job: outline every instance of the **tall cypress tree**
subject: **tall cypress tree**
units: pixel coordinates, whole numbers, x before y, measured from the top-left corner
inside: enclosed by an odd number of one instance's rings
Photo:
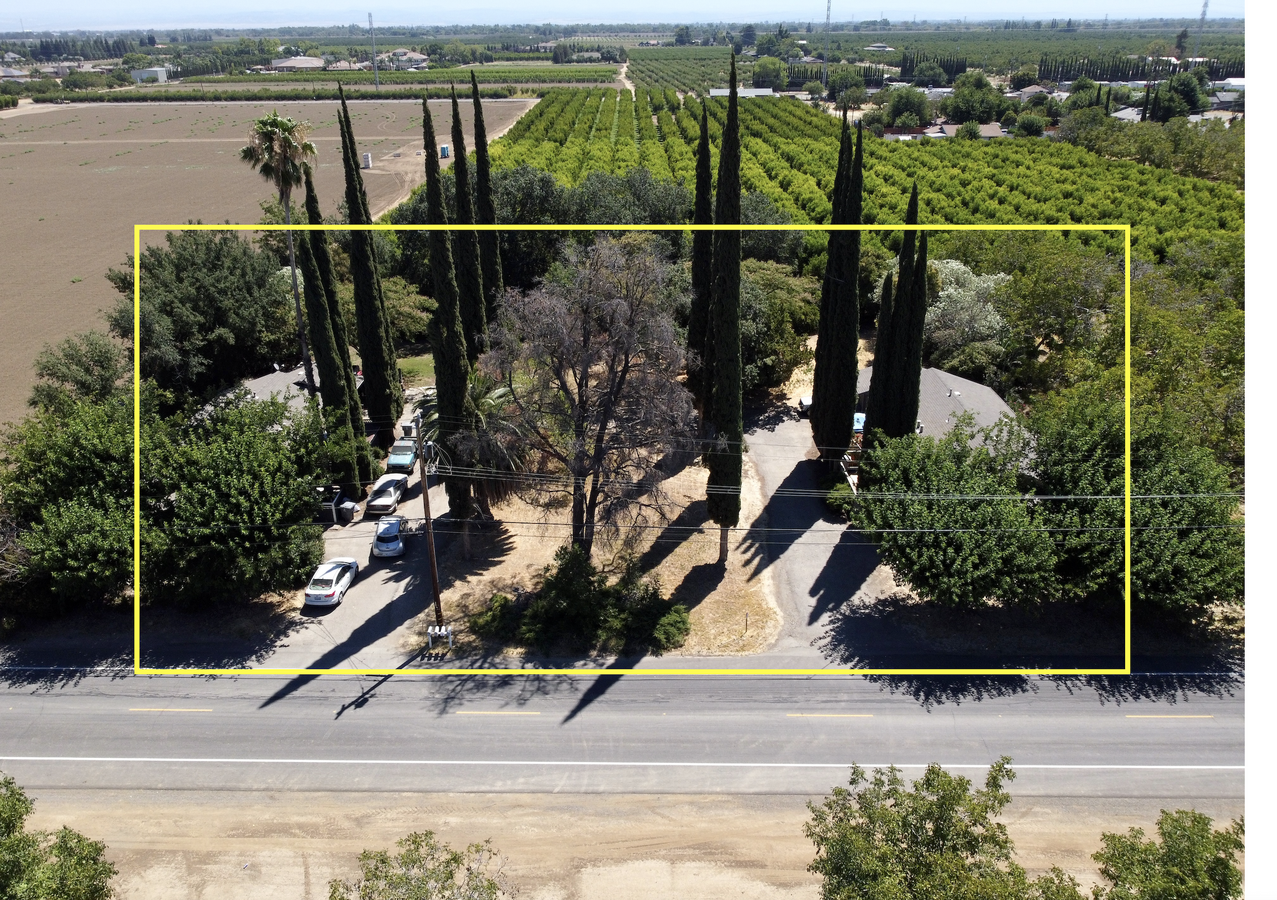
[[[831,399],[829,393],[830,366],[828,361],[834,344],[838,339],[835,323],[838,288],[843,284],[847,276],[845,269],[847,232],[835,230],[829,233],[825,269],[820,302],[810,421],[815,441],[822,454],[827,443],[824,426],[830,412]],[[836,168],[831,218],[831,224],[837,225],[846,224],[846,204],[851,160],[853,153],[847,114],[844,110],[840,139],[840,151]]]
[[[896,406],[894,437],[914,433],[917,425],[924,328],[927,305],[927,267],[928,233],[922,232],[918,242],[918,249],[908,302],[897,305],[903,314],[907,311],[907,317],[900,316],[898,332],[900,348],[897,381],[899,391]]]
[[[826,370],[822,403],[827,407],[820,419],[820,432],[817,441],[823,460],[837,462],[850,447],[854,429],[854,416],[857,396],[859,308],[859,290],[861,234],[857,231],[848,231],[839,246],[840,257],[835,270],[838,278],[832,287],[830,346],[822,362]],[[862,217],[863,165],[863,132],[858,123],[856,147],[849,177],[845,179],[845,195],[841,212],[848,224],[859,225]],[[813,399],[813,414],[821,408]]]
[[[328,436],[325,449],[332,475],[347,496],[359,497],[360,485],[345,373],[333,332],[320,272],[309,239],[296,241],[296,256],[302,275],[306,313],[311,348],[314,352],[319,381],[319,391],[323,405],[322,413]]]
[[[713,449],[708,454],[707,509],[710,517],[720,525],[720,562],[726,562],[728,530],[739,522],[743,443],[742,383],[740,334],[740,283],[741,233],[736,230],[713,231],[713,281],[711,291],[710,328],[714,351],[712,390],[707,405],[711,411]],[[728,108],[721,143],[714,221],[719,225],[739,225],[741,220],[740,173],[740,141],[735,56],[731,57]]]
[[[705,406],[705,398],[711,384],[712,352],[706,341],[713,278],[712,267],[714,232],[707,230],[693,231],[691,268],[692,298],[688,327],[688,348],[700,357],[700,368],[689,373],[688,386],[702,409],[702,423],[708,419],[708,410]],[[707,119],[707,104],[703,103],[701,124],[697,150],[695,195],[693,225],[708,225],[713,223],[713,191],[709,134]]]
[[[360,354],[363,365],[365,397],[376,440],[380,445],[388,445],[393,439],[393,430],[403,409],[403,397],[395,358],[392,352],[372,232],[356,230],[351,232],[351,250],[350,259]],[[357,159],[357,149],[344,96],[341,97],[341,122],[347,203],[351,224],[359,225],[371,223]]]
[[[454,272],[451,241],[447,230],[430,230],[429,237],[430,268],[437,307],[432,323],[432,334],[437,392],[439,441],[457,465],[460,461],[453,437],[468,428],[473,418],[467,387],[469,371],[460,307],[460,298]],[[446,225],[448,221],[443,196],[437,145],[427,100],[423,98],[423,119],[428,225]],[[450,512],[455,519],[468,519],[471,513],[471,487],[468,480],[450,476],[445,479]]]
[[[313,230],[306,232],[328,309],[328,318],[345,380],[348,408],[348,420],[354,441],[359,483],[364,486],[372,481],[373,464],[371,452],[365,437],[363,410],[351,361],[349,336],[338,301],[327,235],[324,231]],[[316,225],[322,224],[323,220],[313,182],[313,172],[308,165],[304,168],[305,208],[309,224]],[[358,499],[362,496],[362,489],[351,495]]]
[[[872,441],[874,436],[897,437],[898,423],[897,417],[900,392],[901,357],[904,351],[903,323],[909,319],[908,307],[911,301],[917,231],[905,229],[898,261],[898,273],[892,302],[889,307],[885,299],[880,313],[872,380],[866,412],[865,435]],[[916,225],[918,216],[918,195],[915,181],[908,206],[905,225]]]
[[[476,158],[475,163],[475,194],[477,223],[484,225],[496,225],[496,214],[492,193],[490,163],[486,130],[476,73],[471,69],[472,100],[474,105]],[[485,321],[489,326],[497,320],[499,307],[504,291],[504,286],[499,235],[496,231],[481,231],[478,235],[485,300]]]
[[[1151,92],[1148,85],[1146,84],[1140,120],[1142,122],[1147,120],[1149,112],[1149,103]]]
[[[454,233],[456,277],[460,301],[460,312],[466,344],[468,363],[473,364],[487,345],[487,332],[481,262],[477,231],[462,229]],[[453,167],[456,187],[457,225],[472,225],[476,223],[473,197],[469,174],[469,164],[455,86],[452,89],[452,138],[454,146],[454,160]]]

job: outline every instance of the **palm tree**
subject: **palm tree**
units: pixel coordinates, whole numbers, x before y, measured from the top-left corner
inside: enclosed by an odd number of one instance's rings
[[[498,379],[477,366],[469,371],[467,390],[476,412],[473,429],[456,436],[459,451],[469,459],[474,494],[483,515],[492,519],[491,505],[507,498],[523,483],[529,455],[529,440],[519,418],[512,413],[512,391]],[[423,435],[426,440],[437,441],[439,433],[437,394],[429,390],[415,405],[422,418]]]
[[[254,122],[249,137],[249,144],[241,149],[241,158],[275,186],[286,217],[286,224],[291,226],[291,190],[303,184],[303,164],[315,157],[317,152],[315,144],[306,139],[312,128],[310,122],[296,122],[290,117],[282,117],[275,111]],[[307,387],[312,395],[317,391],[306,338],[298,284],[293,235],[290,228],[287,235],[298,338]]]

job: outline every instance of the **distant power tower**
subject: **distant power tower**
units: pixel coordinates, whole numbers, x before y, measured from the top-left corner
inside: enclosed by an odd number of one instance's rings
[[[1195,43],[1193,56],[1195,59],[1200,57],[1200,46],[1205,23],[1206,19],[1209,0],[1204,0],[1201,14],[1199,22],[1199,26]]]
[[[828,88],[828,71],[830,47],[830,28],[831,0],[827,0],[827,8],[825,28],[825,48],[822,75],[822,85]]]
[[[371,37],[372,57],[375,85],[375,90],[379,90],[379,77],[377,65],[377,56],[375,46],[375,34],[373,28],[373,19],[370,12],[368,16],[370,36]]]

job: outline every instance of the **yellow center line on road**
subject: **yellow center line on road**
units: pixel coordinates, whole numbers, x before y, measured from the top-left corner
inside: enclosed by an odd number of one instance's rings
[[[1214,715],[1127,715],[1126,718],[1147,719],[1213,719]]]
[[[130,708],[129,711],[154,712],[210,712],[214,709],[208,708]]]
[[[874,714],[785,714],[789,717],[807,717],[830,718],[871,718]]]
[[[527,716],[536,716],[541,714],[540,712],[528,711],[456,711],[456,715],[504,715]]]

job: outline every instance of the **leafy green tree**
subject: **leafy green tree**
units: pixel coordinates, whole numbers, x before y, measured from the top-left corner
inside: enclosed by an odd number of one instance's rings
[[[742,258],[795,264],[803,248],[803,232],[778,228],[773,230],[741,232]],[[743,194],[741,202],[741,220],[743,224],[783,226],[793,223],[789,212],[779,207],[773,199],[761,191],[751,191]]]
[[[827,99],[836,100],[846,91],[858,88],[862,90],[865,86],[862,77],[857,69],[853,67],[840,69],[829,75]]]
[[[1007,756],[991,765],[983,787],[972,791],[970,779],[950,774],[934,763],[909,787],[896,767],[867,774],[858,766],[853,766],[848,788],[837,788],[819,805],[809,802],[812,818],[803,829],[816,846],[817,856],[808,869],[822,878],[821,898],[831,900],[856,897],[865,900],[943,900],[968,896],[1004,900],[1083,900],[1076,881],[1057,868],[1033,882],[1013,859],[1014,847],[1004,825],[994,820],[1012,800],[1004,785],[1015,777]]]
[[[1024,115],[1017,118],[1015,125],[1017,134],[1021,136],[1030,137],[1039,137],[1043,135],[1047,124],[1047,120],[1041,117],[1030,115]]]
[[[158,386],[184,396],[203,397],[238,380],[271,371],[271,363],[289,359],[296,351],[287,299],[275,260],[232,232],[183,231],[166,234],[166,246],[145,247],[141,261],[140,343],[142,377],[153,379]],[[107,317],[111,332],[127,343],[133,341],[133,258],[129,259],[124,270],[109,269],[107,277],[123,296]]]
[[[1157,840],[1146,840],[1143,828],[1131,828],[1126,835],[1105,832],[1101,837],[1102,849],[1091,856],[1100,866],[1100,874],[1111,884],[1095,888],[1094,900],[1232,900],[1243,897],[1243,876],[1236,856],[1244,851],[1244,820],[1236,820],[1226,829],[1214,830],[1211,818],[1193,810],[1162,810],[1156,824]]]
[[[754,87],[761,88],[784,89],[788,81],[787,67],[783,61],[773,56],[765,56],[758,59],[753,66],[752,76]]]
[[[888,124],[897,125],[901,116],[912,115],[917,124],[929,123],[931,119],[928,109],[926,96],[923,92],[910,87],[893,88],[887,101],[886,112]]]
[[[802,91],[807,94],[813,100],[818,100],[825,96],[826,92],[825,85],[819,81],[812,81],[805,83],[802,87]]]
[[[453,234],[454,251],[453,255],[462,323],[467,349],[467,360],[472,366],[487,344],[487,326],[485,312],[485,300],[478,233],[470,230],[460,229]],[[454,146],[454,174],[458,225],[471,225],[476,223],[473,192],[469,172],[469,165],[455,87],[452,91],[452,138]]]
[[[291,191],[303,183],[303,165],[317,154],[315,144],[306,139],[312,126],[306,122],[299,122],[273,112],[253,122],[249,137],[249,143],[240,150],[241,159],[246,162],[265,179],[273,184],[285,213],[285,223],[290,227],[287,238],[298,342],[308,389],[312,395],[317,391],[306,339],[305,327],[299,294],[293,234],[291,230]]]
[[[467,390],[468,366],[460,299],[452,258],[452,243],[446,230],[430,231],[429,251],[435,301],[438,305],[434,318],[434,332],[432,338],[438,395],[440,443],[453,458],[453,464],[465,466],[453,437],[469,429],[473,421],[473,410],[469,403]],[[428,223],[445,224],[449,221],[444,205],[436,139],[427,100],[422,100]],[[472,513],[471,490],[469,480],[450,475],[445,478],[451,516],[459,520],[467,520]]]
[[[65,826],[54,833],[25,829],[25,823],[34,810],[34,804],[10,776],[0,776],[0,896],[6,900],[110,900],[114,895],[110,882],[117,873],[116,867],[104,857],[107,846]]]
[[[794,278],[789,268],[775,263],[747,259],[742,262],[740,318],[742,393],[750,394],[767,387],[777,387],[785,383],[797,368],[812,360],[812,354],[806,344],[806,336],[813,331],[819,310],[815,295],[819,286],[810,278]]]
[[[399,853],[366,850],[359,855],[360,876],[352,881],[335,879],[329,882],[329,900],[495,900],[508,894],[509,886],[502,872],[502,861],[487,841],[470,845],[463,851],[456,851],[438,840],[432,831],[412,833],[396,843]]]
[[[711,447],[704,454],[709,472],[707,488],[708,515],[720,526],[720,562],[726,562],[729,529],[739,520],[743,449],[743,425],[740,326],[740,279],[741,239],[738,231],[714,231],[713,254],[713,278],[707,344],[714,347],[712,386],[706,405],[710,413]],[[735,57],[733,53],[731,60],[727,115],[720,146],[720,165],[717,181],[715,222],[720,225],[740,223],[740,144]]]
[[[485,123],[476,73],[471,70],[471,88],[474,111],[475,151],[475,184],[476,222],[485,225],[496,225],[497,219],[492,188],[492,177]],[[486,299],[485,324],[496,320],[504,289],[500,248],[500,236],[494,231],[483,231],[478,233],[478,237],[482,267],[482,277]]]
[[[978,121],[974,119],[969,119],[958,128],[956,135],[957,139],[972,140],[979,140],[982,136]]]
[[[915,86],[924,87],[942,87],[948,84],[948,77],[944,70],[934,60],[926,60],[915,67],[912,82]]]
[[[357,230],[351,232],[350,262],[354,293],[359,346],[364,376],[364,396],[377,444],[388,445],[393,438],[393,430],[403,409],[403,396],[394,349],[387,325],[387,316],[375,243],[369,231]],[[357,148],[345,99],[342,93],[339,120],[342,136],[348,214],[352,225],[372,224],[357,157]]]
[[[698,230],[693,233],[692,246],[692,298],[688,324],[688,347],[693,355],[688,385],[705,417],[704,403],[712,382],[712,371],[710,367],[712,348],[706,346],[712,283],[713,232],[709,230]],[[693,225],[709,225],[713,223],[713,193],[707,105],[702,104],[696,164],[696,182],[693,221]]]
[[[19,527],[18,540],[26,555],[25,573],[32,595],[49,596],[58,612],[78,604],[117,597],[129,582],[131,571],[133,420],[131,405],[118,396],[107,400],[68,399],[52,407],[40,409],[5,432],[0,443],[0,493]]]
[[[956,77],[954,84],[954,92],[940,103],[940,111],[951,121],[958,123],[972,122],[987,123],[997,121],[1008,111],[1015,107],[1014,101],[1007,99],[988,79],[981,70],[970,70]]]
[[[1038,83],[1039,74],[1037,66],[1029,64],[1022,66],[1011,76],[1010,83],[1011,90],[1016,91],[1020,91]]]
[[[1229,484],[1227,470],[1213,459],[1211,450],[1184,442],[1182,417],[1173,412],[1136,407],[1131,424],[1132,507],[1131,584],[1133,610],[1137,616],[1194,619],[1216,604],[1241,605],[1244,597],[1244,542],[1238,515],[1238,501]],[[1063,596],[1113,606],[1123,599],[1124,414],[1120,381],[1112,375],[1050,396],[1037,403],[1027,423],[1036,446],[1031,487],[1039,494],[1070,498],[1043,504],[1034,517],[1041,525],[1061,530],[1054,573]]]
[[[38,408],[54,408],[74,400],[102,401],[118,396],[131,371],[131,366],[122,347],[107,334],[99,331],[90,331],[64,339],[55,347],[46,346],[36,357],[35,365],[37,380],[28,405]]]
[[[313,525],[318,506],[314,489],[327,467],[320,415],[313,402],[303,414],[293,415],[283,400],[257,401],[240,392],[215,401],[195,422],[178,415],[165,420],[149,415],[142,428],[143,565],[141,575],[144,602],[184,605],[229,599],[254,599],[263,593],[298,587],[324,557],[320,527]]]
[[[880,556],[902,582],[909,584],[920,597],[942,605],[975,608],[994,598],[1008,604],[1034,605],[1053,597],[1053,554],[1050,536],[1036,525],[1016,483],[1016,462],[971,444],[975,432],[961,424],[940,439],[916,434],[882,441],[864,458],[860,483],[873,486],[857,495],[844,495],[841,510],[878,545]],[[1013,440],[1019,432],[1006,425],[998,435],[1003,441]],[[944,496],[994,498],[977,500],[946,500]]]

